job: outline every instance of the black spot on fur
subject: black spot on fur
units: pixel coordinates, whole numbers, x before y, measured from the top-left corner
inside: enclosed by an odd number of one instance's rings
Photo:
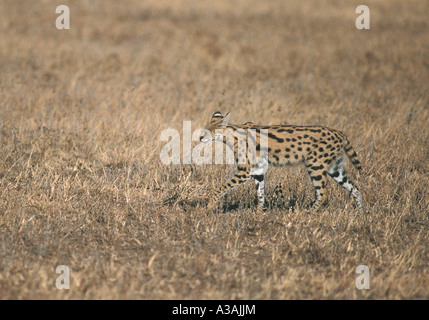
[[[264,180],[264,175],[255,175],[254,178],[258,181],[260,182]]]
[[[284,139],[278,137],[271,133],[268,133],[269,138],[273,139],[280,143],[283,143],[284,141]]]
[[[333,173],[330,175],[334,178],[338,177],[339,176],[339,172],[337,171]]]

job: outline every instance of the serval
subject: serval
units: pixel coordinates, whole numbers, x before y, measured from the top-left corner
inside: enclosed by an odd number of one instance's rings
[[[200,141],[206,143],[216,140],[223,141],[234,153],[234,161],[238,167],[238,172],[228,181],[215,191],[214,197],[209,201],[208,209],[212,210],[216,208],[219,198],[237,186],[253,177],[256,184],[259,203],[259,209],[263,209],[265,200],[264,193],[265,186],[264,179],[267,168],[300,164],[304,164],[315,189],[316,198],[311,207],[312,210],[318,210],[326,199],[327,174],[353,196],[358,206],[362,211],[364,207],[361,194],[359,190],[347,175],[344,165],[344,152],[359,171],[361,166],[356,153],[344,134],[339,131],[322,126],[273,125],[265,126],[248,122],[244,124],[229,124],[230,112],[223,116],[221,112],[215,112],[207,124],[200,137]],[[252,142],[254,146],[256,157],[250,156],[248,150],[252,149]],[[248,137],[241,140],[245,143],[240,143],[240,137]],[[265,140],[265,145],[260,142]]]

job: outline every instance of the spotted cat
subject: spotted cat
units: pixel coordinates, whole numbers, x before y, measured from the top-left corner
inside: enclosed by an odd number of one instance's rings
[[[361,193],[347,175],[344,166],[344,152],[359,171],[361,166],[356,153],[347,139],[344,133],[322,126],[272,125],[267,126],[254,124],[250,122],[239,125],[229,124],[230,113],[224,115],[220,112],[215,112],[207,124],[200,137],[200,141],[206,143],[216,140],[223,141],[234,153],[234,159],[238,167],[238,173],[217,190],[208,205],[209,211],[215,208],[220,197],[249,179],[254,178],[256,184],[259,203],[259,208],[263,209],[265,200],[264,193],[264,178],[268,167],[275,167],[299,164],[304,164],[315,189],[316,199],[311,208],[317,211],[327,198],[326,188],[328,175],[353,196],[359,208],[363,210],[363,203]],[[247,151],[251,146],[252,142],[254,143],[257,157],[253,160]],[[246,137],[245,142],[240,144],[240,136]],[[265,145],[262,145],[261,141],[265,141]]]

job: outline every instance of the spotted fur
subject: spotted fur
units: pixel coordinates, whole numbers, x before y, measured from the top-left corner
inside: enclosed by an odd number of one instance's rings
[[[273,167],[304,164],[315,189],[316,199],[312,206],[312,210],[318,210],[327,198],[326,188],[329,176],[353,196],[359,208],[363,210],[363,204],[361,193],[347,175],[344,165],[344,152],[353,165],[360,171],[361,166],[356,153],[344,134],[339,131],[322,126],[272,125],[268,126],[258,125],[250,122],[240,125],[229,124],[229,114],[223,115],[219,112],[215,112],[205,127],[205,131],[199,139],[203,142],[209,142],[215,140],[221,140],[231,148],[234,152],[235,161],[238,166],[238,173],[218,189],[208,206],[209,210],[215,208],[219,198],[237,186],[253,177],[256,184],[260,209],[264,206],[265,173],[268,167]],[[246,148],[249,148],[252,140],[256,145],[257,160],[252,162],[243,145],[238,142],[238,135],[236,133],[232,139],[228,139],[227,135],[233,132],[240,132],[247,135]],[[261,138],[267,138],[268,146],[267,150],[261,147]],[[227,141],[234,141],[233,145]],[[253,139],[251,133],[255,133]]]

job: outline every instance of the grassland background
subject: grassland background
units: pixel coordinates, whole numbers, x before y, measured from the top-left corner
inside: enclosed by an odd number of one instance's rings
[[[429,299],[429,177],[429,50],[428,1],[366,0],[371,12],[371,30],[356,30],[355,25],[357,1],[308,0],[304,1],[131,1],[0,1],[0,299],[322,299]],[[255,213],[256,197],[253,182],[236,189],[225,198],[220,213],[208,213],[205,207],[212,190],[235,172],[230,166],[164,166],[159,159],[160,132],[167,128],[182,129],[182,120],[192,120],[193,129],[198,129],[214,111],[232,111],[231,123],[250,121],[267,124],[321,124],[344,131],[357,151],[364,168],[359,176],[353,168],[348,169],[362,192],[369,212],[360,215],[349,196],[334,183],[329,183],[330,202],[318,213],[307,213],[303,207],[313,196],[313,189],[304,168],[270,169],[267,179],[268,210],[264,215]],[[356,266],[366,264],[371,271],[370,290],[359,291],[355,289]],[[70,6],[71,30],[57,30],[55,9],[60,3]],[[71,268],[71,290],[57,290],[55,267],[64,264]],[[283,198],[272,196],[280,181],[284,185]]]

